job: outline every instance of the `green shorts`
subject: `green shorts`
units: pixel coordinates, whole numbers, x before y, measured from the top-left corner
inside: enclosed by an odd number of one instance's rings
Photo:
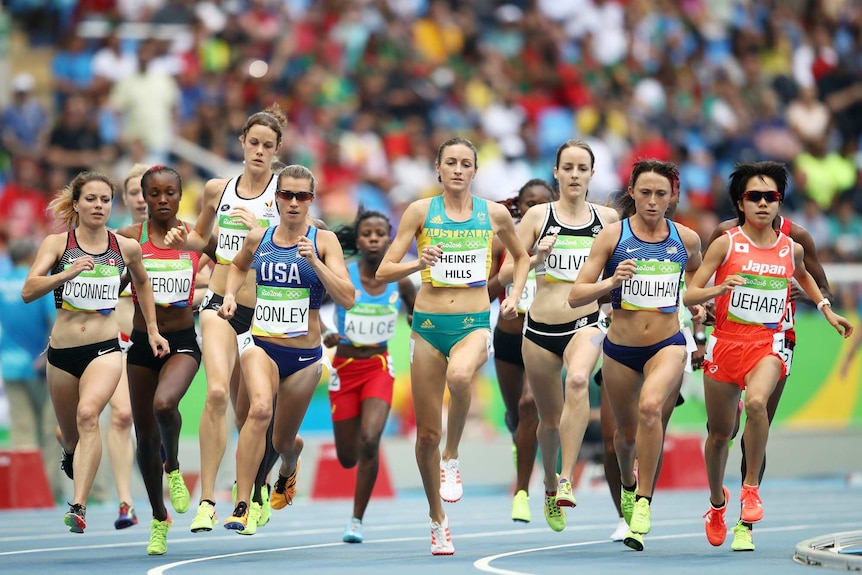
[[[412,330],[447,357],[453,346],[475,330],[482,329],[490,330],[490,311],[486,311],[467,314],[443,314],[414,311],[412,322]]]

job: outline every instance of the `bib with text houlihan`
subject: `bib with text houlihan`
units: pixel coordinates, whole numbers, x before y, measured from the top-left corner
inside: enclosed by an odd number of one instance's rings
[[[621,309],[636,311],[676,312],[679,296],[681,269],[679,263],[647,260],[636,260],[637,269],[634,275],[631,279],[624,281],[620,287],[621,293]]]

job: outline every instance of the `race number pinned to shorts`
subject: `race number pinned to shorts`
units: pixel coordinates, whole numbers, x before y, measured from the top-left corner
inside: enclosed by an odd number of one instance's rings
[[[785,332],[778,332],[773,335],[773,352],[777,354],[781,358],[785,368],[785,376],[789,376],[791,369],[793,354],[793,342],[787,340]]]

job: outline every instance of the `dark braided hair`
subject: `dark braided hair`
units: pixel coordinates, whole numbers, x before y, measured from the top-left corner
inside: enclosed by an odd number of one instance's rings
[[[392,226],[388,216],[381,212],[372,210],[366,210],[360,205],[355,221],[351,224],[345,224],[338,227],[334,231],[345,254],[355,255],[359,250],[357,244],[357,240],[359,236],[359,229],[363,221],[372,218],[381,218],[386,222],[391,235]]]
[[[514,219],[519,220],[524,214],[520,212],[519,205],[518,205],[527,191],[534,186],[539,186],[545,188],[549,193],[553,202],[560,198],[557,190],[546,181],[540,178],[533,178],[525,183],[518,191],[517,195],[498,202],[507,208]]]
[[[164,165],[158,164],[147,169],[141,177],[141,184],[143,191],[145,197],[146,195],[146,191],[150,179],[157,174],[166,173],[172,174],[176,179],[179,185],[179,190],[181,195],[183,185],[181,176],[175,169]]]

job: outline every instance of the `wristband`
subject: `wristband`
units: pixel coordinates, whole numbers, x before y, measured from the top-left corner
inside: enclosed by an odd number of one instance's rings
[[[705,345],[706,341],[706,337],[705,332],[696,332],[694,335],[694,340],[697,345]]]
[[[817,310],[822,312],[823,308],[823,307],[828,306],[831,308],[831,303],[827,298],[823,298],[818,304],[817,302]]]

